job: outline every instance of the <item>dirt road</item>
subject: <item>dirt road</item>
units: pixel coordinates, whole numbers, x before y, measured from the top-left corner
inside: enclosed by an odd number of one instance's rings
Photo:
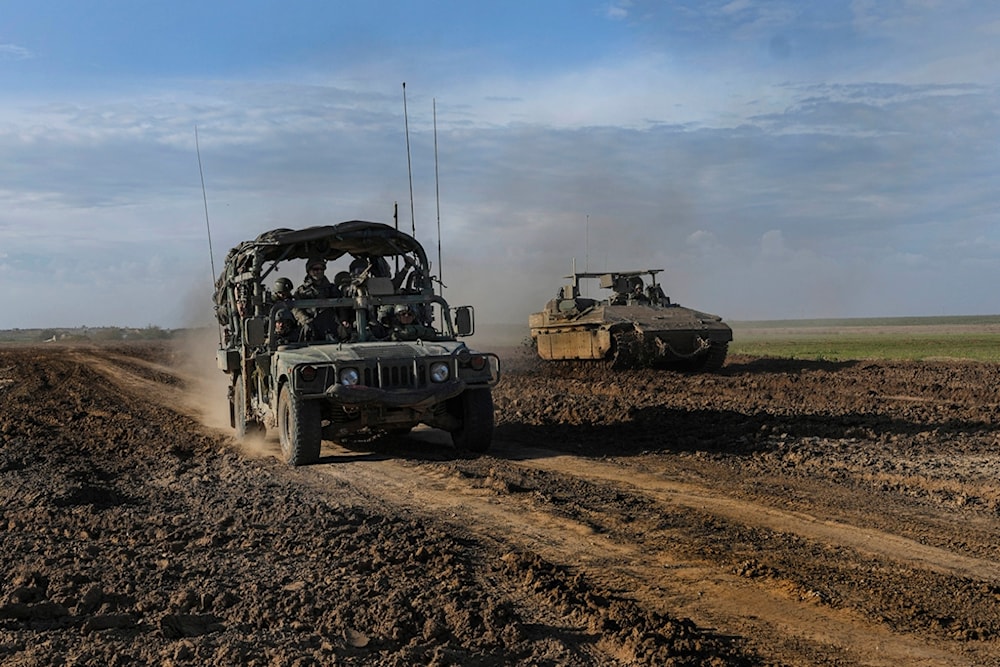
[[[495,391],[497,427],[494,449],[479,458],[458,455],[442,432],[426,429],[359,449],[325,442],[321,464],[293,470],[276,461],[274,440],[236,444],[226,427],[224,378],[207,355],[210,376],[168,343],[110,347],[0,346],[0,665],[320,665],[1000,665],[1000,473],[997,366],[971,363],[801,362],[734,357],[718,375],[695,376],[649,371],[618,373],[542,366],[514,351],[505,357],[505,378]]]

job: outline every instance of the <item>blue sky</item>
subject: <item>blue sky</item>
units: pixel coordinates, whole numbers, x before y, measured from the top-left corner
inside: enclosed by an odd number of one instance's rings
[[[364,219],[391,222],[393,202],[399,202],[400,222],[438,255],[433,111],[436,104],[443,277],[449,302],[475,304],[480,323],[523,322],[552,295],[575,260],[578,270],[662,268],[666,291],[677,301],[733,320],[999,313],[1000,262],[1000,117],[996,61],[1000,61],[1000,4],[957,0],[833,0],[430,2],[173,2],[4,0],[0,8],[0,328],[99,325],[180,327],[210,322],[212,273],[195,142],[198,128],[216,270],[230,247],[265,230]],[[416,211],[411,222],[402,87],[405,80]]]

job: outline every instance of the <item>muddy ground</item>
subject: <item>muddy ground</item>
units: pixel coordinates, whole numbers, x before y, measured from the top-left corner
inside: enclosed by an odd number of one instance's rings
[[[352,449],[325,442],[321,464],[293,470],[276,461],[277,442],[235,443],[225,421],[225,375],[215,370],[212,345],[192,360],[176,343],[105,346],[0,346],[0,665],[1000,665],[1000,471],[997,366],[977,363],[811,362],[732,357],[719,375],[568,370],[540,365],[516,349],[506,356],[503,383],[496,388],[497,437],[490,454],[475,458],[453,451],[446,435],[430,429]]]

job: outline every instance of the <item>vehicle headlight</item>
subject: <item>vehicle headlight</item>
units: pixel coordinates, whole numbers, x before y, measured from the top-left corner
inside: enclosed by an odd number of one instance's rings
[[[357,385],[360,378],[358,370],[355,368],[343,368],[339,374],[339,381],[341,385]]]
[[[449,366],[447,362],[436,362],[430,365],[430,377],[432,382],[439,383],[447,381],[450,375]]]

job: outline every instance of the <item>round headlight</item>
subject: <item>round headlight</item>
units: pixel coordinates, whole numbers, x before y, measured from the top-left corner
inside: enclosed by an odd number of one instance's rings
[[[430,375],[432,382],[439,383],[445,382],[449,379],[450,373],[448,364],[445,362],[436,362],[430,365]]]
[[[340,371],[339,376],[339,382],[343,385],[357,385],[360,379],[358,370],[354,368],[345,368]]]
[[[317,375],[317,369],[312,366],[304,366],[299,369],[299,373],[301,378],[306,382],[311,382],[316,379]]]

